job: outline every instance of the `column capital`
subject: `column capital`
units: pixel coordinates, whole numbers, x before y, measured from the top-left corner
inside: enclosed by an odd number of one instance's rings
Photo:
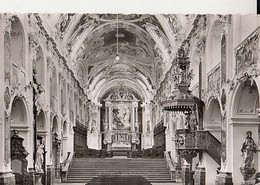
[[[106,101],[105,104],[106,107],[112,107],[112,102],[110,101]]]
[[[138,102],[132,102],[132,104],[134,107],[138,107]]]

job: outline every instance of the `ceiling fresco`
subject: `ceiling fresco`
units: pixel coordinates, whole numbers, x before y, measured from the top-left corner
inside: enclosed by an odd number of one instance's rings
[[[97,87],[99,83],[108,82],[116,77],[118,78],[131,80],[138,85],[153,94],[161,79],[163,79],[164,72],[167,71],[167,66],[175,55],[175,45],[181,44],[181,35],[179,31],[182,26],[180,19],[173,15],[123,14],[118,14],[118,19],[116,14],[61,14],[60,18],[56,26],[58,38],[70,57],[71,64],[76,74],[81,74],[78,78],[83,87],[88,90],[92,87]],[[117,45],[120,60],[116,62],[115,58],[117,51]],[[118,35],[117,33],[118,26]]]

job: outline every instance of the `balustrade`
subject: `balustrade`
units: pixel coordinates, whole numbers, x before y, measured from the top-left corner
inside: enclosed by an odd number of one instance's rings
[[[180,151],[186,151],[191,150],[199,152],[197,151],[201,150],[206,151],[216,162],[220,164],[220,154],[221,144],[209,131],[205,131],[183,132],[179,132],[179,134],[177,130],[175,145],[177,150]]]
[[[116,133],[112,135],[112,141],[115,142],[130,142],[131,140],[131,135],[130,135],[127,133]]]

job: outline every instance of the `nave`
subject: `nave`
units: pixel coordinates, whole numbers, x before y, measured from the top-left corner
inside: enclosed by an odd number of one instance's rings
[[[259,71],[259,47],[260,21],[259,16],[254,15],[144,14],[40,14],[36,13],[20,14],[6,13],[0,15],[0,104],[0,185],[45,185],[83,183],[101,183],[107,181],[131,182],[131,177],[135,174],[134,184],[138,181],[149,184],[222,185],[241,184],[246,185],[257,184],[260,176],[260,163],[259,146],[260,142],[259,97],[260,84]]]

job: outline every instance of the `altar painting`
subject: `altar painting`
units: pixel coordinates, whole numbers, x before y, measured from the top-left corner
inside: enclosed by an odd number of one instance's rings
[[[131,103],[126,102],[122,103],[123,102],[117,103],[113,103],[113,108],[112,110],[113,114],[113,118],[112,129],[115,130],[121,130],[130,131],[131,129]]]

